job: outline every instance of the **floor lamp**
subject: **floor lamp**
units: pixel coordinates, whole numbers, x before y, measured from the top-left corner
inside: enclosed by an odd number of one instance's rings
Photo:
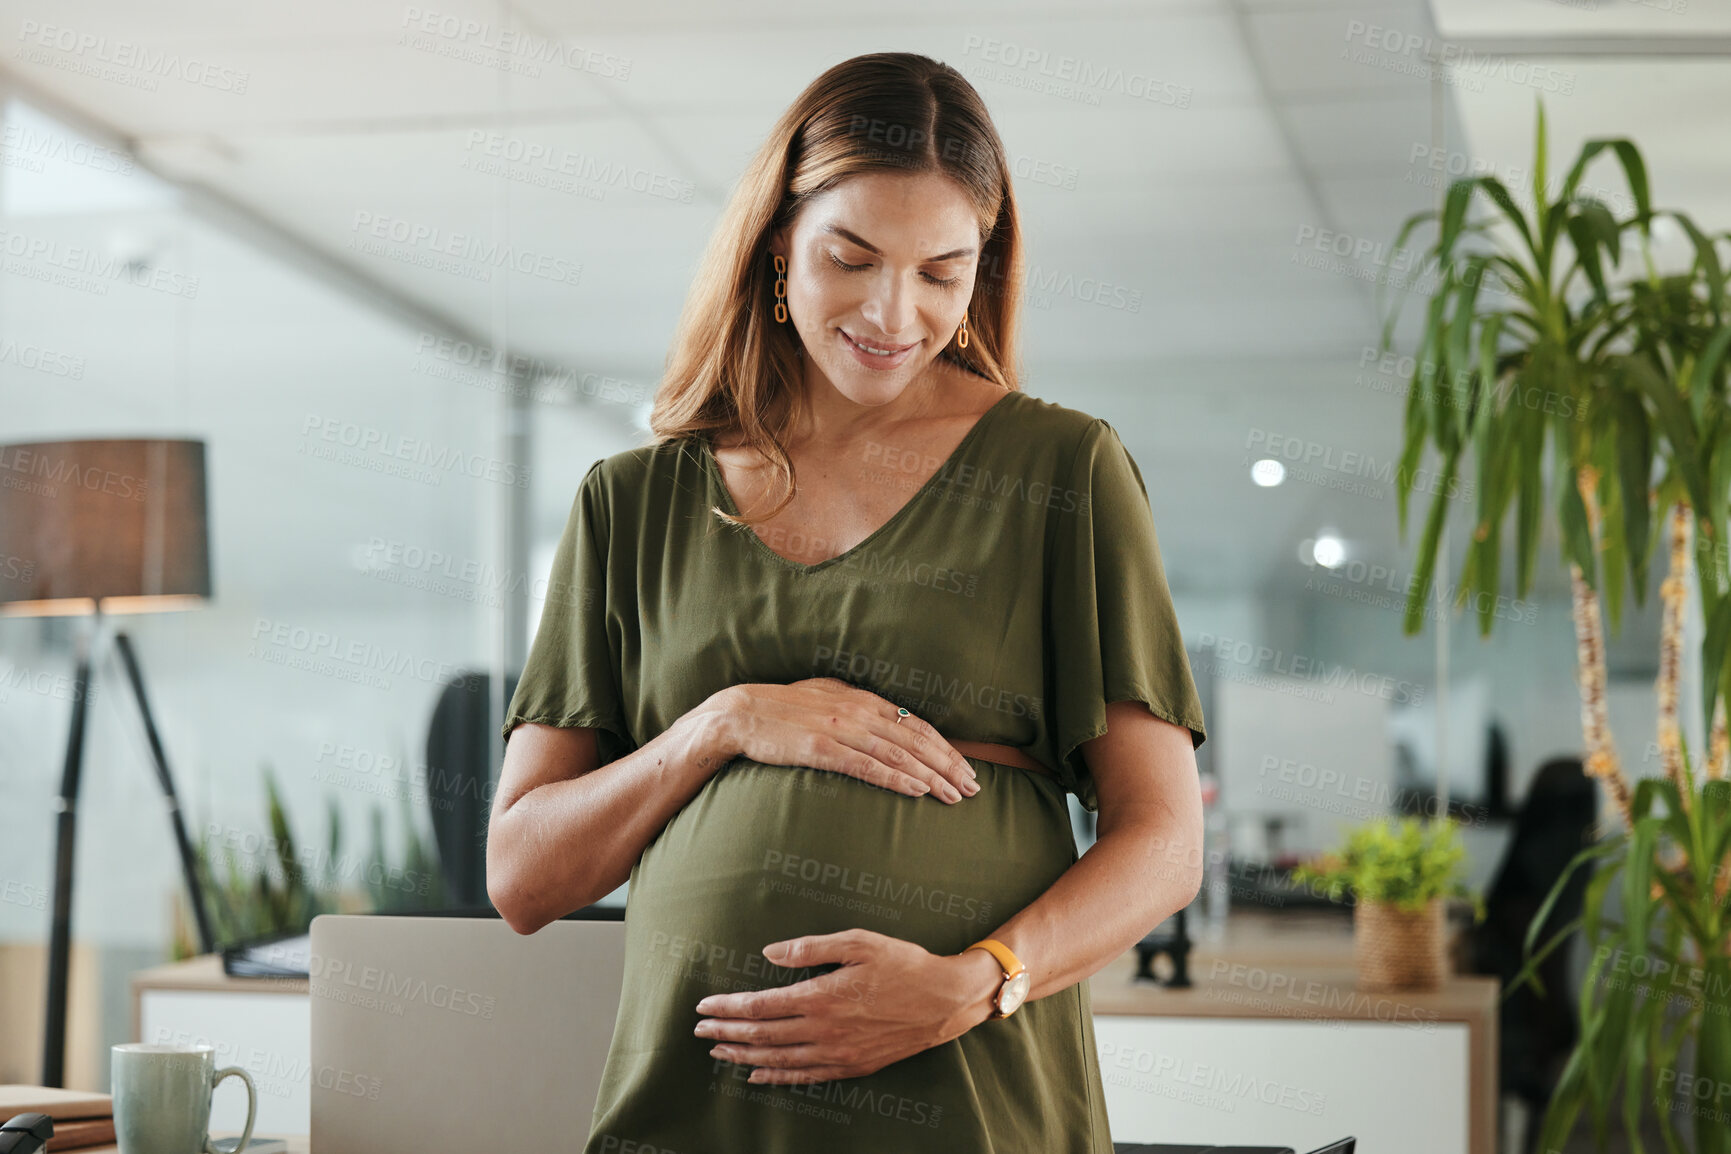
[[[76,819],[88,701],[93,684],[92,656],[106,616],[196,608],[211,593],[204,444],[196,440],[110,439],[0,444],[0,549],[10,560],[0,567],[0,615],[94,616],[88,636],[79,643],[71,719],[58,806],[42,1085],[63,1086]],[[135,654],[124,630],[113,635],[129,687],[141,713],[158,780],[165,797],[203,952],[216,948],[190,844]]]

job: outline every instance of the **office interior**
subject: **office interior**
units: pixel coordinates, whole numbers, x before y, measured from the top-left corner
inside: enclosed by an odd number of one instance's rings
[[[1494,174],[1526,206],[1596,137],[1637,144],[1654,204],[1683,211],[1710,237],[1731,227],[1731,6],[1715,0],[1178,0],[1125,4],[1039,0],[991,9],[940,0],[871,6],[450,0],[440,3],[0,2],[0,467],[15,494],[32,485],[29,446],[148,440],[136,457],[112,443],[91,468],[156,478],[145,547],[159,567],[186,557],[196,594],[0,605],[0,1084],[111,1095],[111,1046],[204,1043],[254,1077],[256,1133],[322,1152],[320,1110],[367,1122],[366,1097],[320,1083],[335,1054],[305,957],[313,917],[395,926],[343,941],[363,959],[415,924],[484,958],[524,946],[489,911],[483,848],[505,709],[546,607],[546,579],[578,485],[595,460],[639,446],[685,292],[741,168],[787,103],[824,68],[864,51],[919,51],[957,67],[987,102],[1011,160],[1030,262],[1023,311],[1026,392],[1110,420],[1140,468],[1209,736],[1195,753],[1206,799],[1205,879],[1195,901],[1089,980],[1112,1138],[1120,1150],[1318,1150],[1350,1135],[1365,1153],[1526,1154],[1579,1033],[1574,1012],[1594,951],[1578,931],[1555,957],[1555,997],[1506,999],[1508,951],[1577,850],[1629,828],[1585,764],[1580,654],[1566,546],[1548,487],[1530,589],[1518,594],[1509,546],[1490,628],[1457,603],[1478,509],[1469,470],[1452,501],[1418,630],[1405,625],[1430,496],[1423,469],[1402,531],[1397,476],[1425,305],[1435,290],[1396,239],[1411,214],[1438,210],[1454,180]],[[1485,921],[1448,902],[1441,984],[1378,996],[1358,993],[1354,904],[1291,877],[1368,822],[1447,815],[1464,849],[1463,884],[1491,903]],[[1640,604],[1631,590],[1604,641],[1605,715],[1629,780],[1661,778],[1662,547]],[[605,987],[626,903],[624,888],[544,931]],[[1691,751],[1706,743],[1703,603],[1691,569],[1682,621],[1677,716]],[[1688,1072],[1640,1120],[1642,1141],[1731,1101],[1695,1094]],[[1580,182],[1621,220],[1634,210],[1626,172],[1606,150]],[[35,555],[0,536],[0,576],[19,588],[76,551]],[[1673,220],[1655,220],[1648,253],[1663,269],[1689,265],[1691,238]],[[240,1134],[249,1103],[237,1080],[214,1091],[210,1131]],[[1079,854],[1094,842],[1096,817],[1068,798]],[[1543,182],[1532,157],[1541,101],[1550,151]],[[1634,1148],[1619,1108],[1608,1120],[1610,1149]],[[1562,1150],[1593,1141],[1583,1115]],[[416,1060],[388,1044],[367,1061]]]

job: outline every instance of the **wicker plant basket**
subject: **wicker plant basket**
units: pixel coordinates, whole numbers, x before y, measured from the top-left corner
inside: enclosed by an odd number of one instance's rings
[[[1445,903],[1439,898],[1433,899],[1420,911],[1405,911],[1392,904],[1360,898],[1354,906],[1354,951],[1358,990],[1368,991],[1432,989],[1441,985],[1447,974],[1445,951]]]

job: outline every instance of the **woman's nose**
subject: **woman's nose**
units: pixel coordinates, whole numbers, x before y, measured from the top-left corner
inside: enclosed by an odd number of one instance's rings
[[[877,277],[862,311],[868,320],[876,325],[885,339],[900,341],[901,336],[912,323],[915,312],[912,295],[900,277],[887,273]]]

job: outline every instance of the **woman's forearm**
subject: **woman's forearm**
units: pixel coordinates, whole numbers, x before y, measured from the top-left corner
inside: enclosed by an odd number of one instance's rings
[[[491,819],[487,851],[488,893],[518,932],[527,934],[606,895],[626,881],[645,848],[733,754],[721,734],[720,715],[705,704],[626,756],[591,770],[536,786],[515,799],[503,798]]]
[[[1035,901],[1018,912],[990,935],[1008,946],[1030,971],[1029,1001],[1056,993],[1096,973],[1135,945],[1157,924],[1192,902],[1202,885],[1201,849],[1178,815],[1157,806],[1103,825],[1095,844]]]

